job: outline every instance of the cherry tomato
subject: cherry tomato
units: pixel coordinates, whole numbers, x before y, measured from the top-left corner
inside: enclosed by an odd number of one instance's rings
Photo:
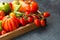
[[[32,16],[29,16],[28,19],[29,24],[30,23],[34,21],[34,20]]]
[[[30,15],[30,11],[26,11],[25,14],[25,15],[29,16]]]
[[[4,30],[2,30],[1,33],[1,35],[6,34],[4,33],[8,33]]]
[[[49,12],[44,12],[43,16],[45,17],[49,17],[50,16]]]
[[[46,26],[46,24],[44,20],[41,20],[41,25],[42,27]]]
[[[37,15],[33,15],[34,20],[35,19],[39,19],[39,18]]]
[[[34,22],[34,23],[37,27],[41,26],[40,20],[39,19],[35,19]]]
[[[20,18],[20,24],[24,26],[25,24],[26,26],[26,22],[24,18]]]

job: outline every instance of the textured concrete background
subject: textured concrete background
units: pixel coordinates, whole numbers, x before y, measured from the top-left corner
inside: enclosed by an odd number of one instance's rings
[[[38,29],[30,32],[24,35],[14,38],[13,40],[60,40],[60,0],[34,0],[37,1],[39,5],[39,9],[43,12],[44,11],[48,11],[52,14],[51,15],[47,20],[48,25],[47,26],[45,30]],[[13,0],[0,0],[1,1],[8,2]]]

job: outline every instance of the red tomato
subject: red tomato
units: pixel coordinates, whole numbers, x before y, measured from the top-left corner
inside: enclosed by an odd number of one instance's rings
[[[37,12],[38,8],[38,4],[36,2],[32,1],[30,5],[30,11],[33,12]]]
[[[25,15],[29,16],[30,15],[30,11],[26,11],[25,14]]]
[[[29,20],[24,20],[26,21],[26,24],[30,23],[27,21]]]
[[[2,30],[1,33],[2,36],[4,34],[8,32],[4,30]]]
[[[26,12],[24,11],[29,11],[35,13],[33,12],[37,12],[38,8],[38,4],[34,1],[27,2],[29,1],[25,2],[23,1],[22,5],[19,10],[19,11]]]
[[[26,26],[26,20],[24,18],[20,18],[20,24],[24,26],[25,24]]]
[[[44,12],[43,16],[45,17],[49,17],[50,16],[49,12]]]
[[[23,2],[21,7],[20,7],[19,11],[25,12],[26,11],[30,11],[30,5],[25,3],[26,2]]]
[[[41,25],[42,27],[46,26],[46,24],[44,20],[41,20]]]
[[[40,20],[39,19],[35,19],[34,22],[34,23],[37,27],[41,26]]]
[[[34,21],[34,20],[32,16],[29,16],[28,19],[29,24],[30,23]]]
[[[39,18],[37,15],[33,15],[34,20],[35,19],[39,19]]]
[[[4,16],[0,16],[0,20],[2,20]]]
[[[0,11],[0,16],[5,16],[5,12],[4,11]]]
[[[0,20],[2,20],[5,15],[5,12],[4,11],[0,11]]]
[[[10,8],[12,10],[13,10],[12,6],[12,2],[9,2]]]
[[[15,17],[15,18],[12,16],[5,16],[2,21],[2,26],[4,30],[9,31],[15,30],[19,25],[18,19]]]

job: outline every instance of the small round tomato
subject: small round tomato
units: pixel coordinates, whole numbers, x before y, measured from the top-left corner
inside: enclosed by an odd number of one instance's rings
[[[25,15],[29,16],[30,15],[30,11],[26,11],[25,14]]]
[[[49,12],[44,12],[43,16],[45,17],[49,17],[50,16]]]
[[[46,22],[43,20],[39,21],[41,22],[41,25],[42,27],[46,26]]]
[[[2,36],[4,34],[8,32],[4,30],[2,30],[1,33]]]
[[[39,18],[37,15],[33,15],[34,20],[35,19],[39,19]]]
[[[24,26],[24,24],[25,26],[27,21],[23,18],[20,18],[20,24]]]
[[[37,27],[41,26],[40,20],[39,19],[35,19],[34,22],[34,23]]]
[[[34,21],[34,20],[32,16],[29,16],[28,19],[29,24],[30,23]]]

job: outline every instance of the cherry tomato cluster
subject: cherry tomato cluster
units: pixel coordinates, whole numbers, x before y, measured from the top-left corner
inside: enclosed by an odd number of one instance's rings
[[[45,19],[50,16],[49,12],[45,12],[41,14],[37,13],[38,7],[38,6],[37,2],[30,0],[31,1],[26,0],[28,1],[20,0],[17,2],[17,0],[9,3],[1,3],[0,10],[0,35],[1,35],[14,30],[21,26],[24,26],[28,24],[33,23],[37,26],[35,27],[45,27],[46,26],[46,22]],[[2,9],[3,8],[5,9]]]

